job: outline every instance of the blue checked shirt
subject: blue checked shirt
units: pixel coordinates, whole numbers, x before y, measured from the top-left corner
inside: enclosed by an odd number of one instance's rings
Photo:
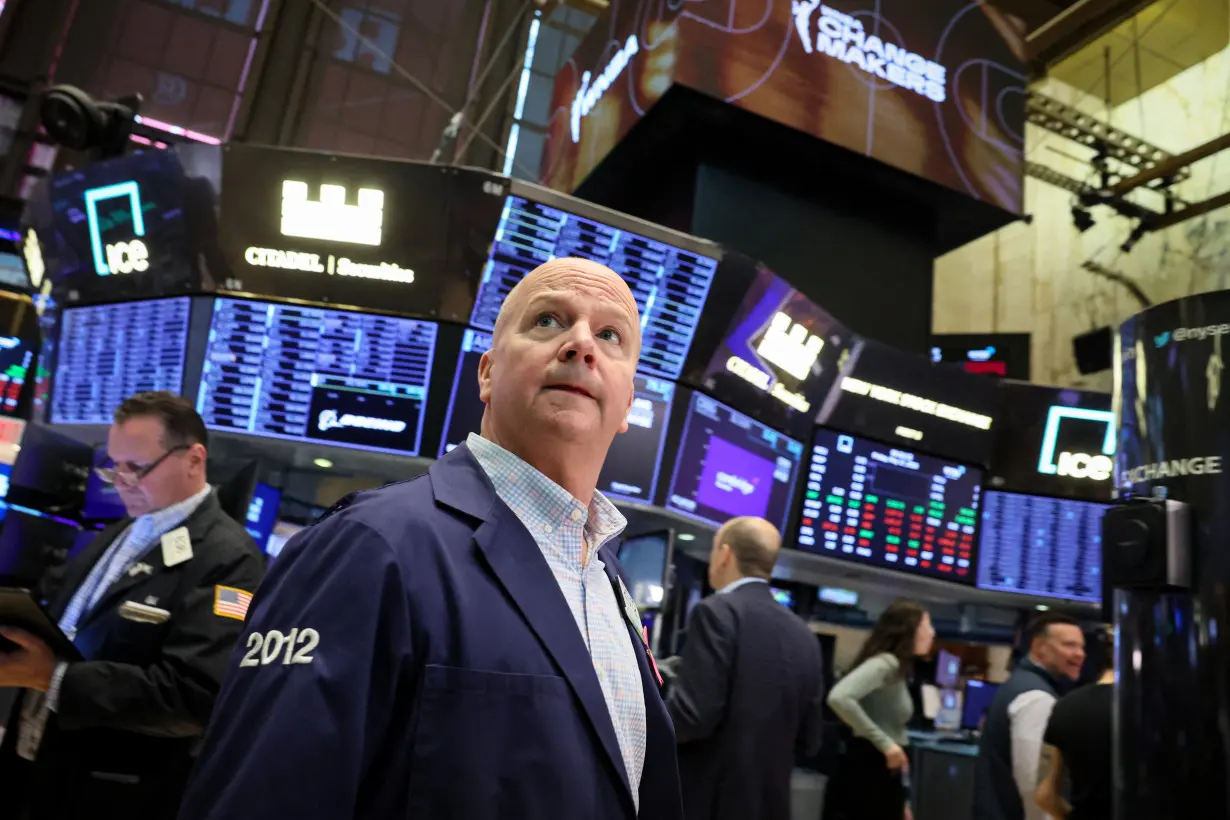
[[[635,648],[629,638],[623,610],[596,552],[606,543],[620,534],[628,522],[608,499],[596,492],[589,508],[522,459],[476,434],[470,434],[466,444],[492,483],[498,496],[510,507],[535,540],[561,589],[590,653],[617,738],[635,804],[639,812],[639,791],[647,745],[645,697]]]

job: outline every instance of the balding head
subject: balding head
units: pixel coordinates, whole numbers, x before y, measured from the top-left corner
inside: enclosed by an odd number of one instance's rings
[[[481,435],[516,454],[588,504],[614,434],[627,430],[626,417],[632,402],[634,377],[640,350],[640,323],[636,301],[624,280],[611,269],[586,259],[555,259],[535,269],[511,290],[496,321],[491,348],[481,359],[478,372],[480,396],[486,405]]]
[[[714,548],[711,556],[709,572],[711,585],[717,590],[743,577],[770,579],[781,547],[781,537],[776,527],[765,519],[747,516],[732,519],[720,527],[714,539]]]

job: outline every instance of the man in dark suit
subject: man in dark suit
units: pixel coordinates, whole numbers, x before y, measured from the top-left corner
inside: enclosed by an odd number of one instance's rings
[[[485,409],[480,433],[433,464],[426,476],[343,499],[329,515],[288,542],[257,597],[247,635],[223,692],[181,814],[182,820],[231,820],[235,818],[464,818],[468,820],[675,820],[681,816],[674,738],[636,609],[619,574],[612,547],[626,521],[594,487],[613,436],[626,430],[640,345],[638,308],[625,282],[610,269],[581,259],[558,259],[539,267],[514,288],[504,303],[477,376]]]
[[[47,609],[85,659],[72,662],[59,661],[39,639],[17,630],[0,629],[0,634],[17,645],[0,657],[0,685],[26,689],[10,716],[0,750],[0,792],[5,818],[44,820],[90,816],[129,816],[158,820],[174,818],[192,762],[192,754],[203,733],[252,595],[263,574],[264,560],[243,527],[224,513],[206,481],[207,435],[203,421],[187,401],[170,393],[141,393],[126,400],[117,411],[108,438],[109,465],[99,468],[100,477],[114,484],[130,516],[100,533],[66,568]]]
[[[683,655],[673,662],[667,704],[676,732],[686,820],[787,820],[790,816],[791,776],[796,753],[811,757],[819,751],[822,734],[823,674],[818,640],[802,620],[776,601],[768,584],[780,547],[780,535],[765,519],[746,517],[729,520],[716,534],[709,564],[709,582],[717,593],[700,602],[690,615]]]

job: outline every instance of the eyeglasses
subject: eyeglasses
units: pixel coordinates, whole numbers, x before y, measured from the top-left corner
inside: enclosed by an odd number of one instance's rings
[[[142,467],[129,462],[111,467],[95,467],[94,471],[98,478],[107,484],[112,485],[119,483],[130,485],[134,485],[138,483],[151,473],[171,455],[190,449],[191,445],[179,445],[168,450],[161,456],[150,464]]]

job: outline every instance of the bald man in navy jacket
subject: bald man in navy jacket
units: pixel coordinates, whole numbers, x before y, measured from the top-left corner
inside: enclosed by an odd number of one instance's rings
[[[613,552],[626,521],[594,487],[613,436],[626,430],[640,345],[638,308],[624,280],[601,264],[565,258],[541,266],[511,291],[477,373],[485,409],[481,433],[431,466],[428,476],[355,495],[288,543],[257,595],[183,807],[182,820],[242,820],[249,818],[528,820],[681,820],[682,812],[673,729],[660,695],[660,679]]]

